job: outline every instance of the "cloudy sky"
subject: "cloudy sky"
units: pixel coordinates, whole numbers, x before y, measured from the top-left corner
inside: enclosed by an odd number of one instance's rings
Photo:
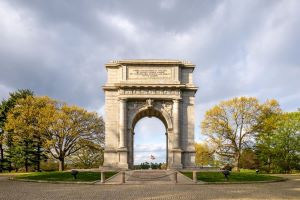
[[[152,58],[189,60],[197,65],[194,75],[194,81],[199,88],[196,98],[196,116],[195,139],[201,140],[199,125],[206,110],[221,100],[243,95],[256,97],[263,101],[269,98],[277,99],[285,111],[296,110],[300,105],[300,0],[271,0],[219,1],[209,0],[205,1],[195,0],[184,1],[174,0],[129,0],[125,1],[103,0],[88,1],[80,0],[43,0],[0,0],[0,99],[6,98],[10,92],[20,88],[30,88],[38,95],[46,95],[103,114],[104,98],[101,86],[106,82],[106,72],[104,66],[109,60]],[[140,121],[136,129],[136,161],[142,161],[143,155],[154,154],[158,157],[157,161],[164,161],[165,138],[163,127],[160,121],[151,118]],[[151,136],[153,132],[158,132],[156,137]]]

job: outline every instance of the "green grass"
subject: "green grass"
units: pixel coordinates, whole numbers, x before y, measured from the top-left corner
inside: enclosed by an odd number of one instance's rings
[[[77,182],[91,182],[96,181],[101,179],[101,173],[99,172],[79,172],[77,176],[77,179],[74,179],[70,172],[65,172],[67,171],[63,172],[34,172],[25,174],[21,174],[14,177],[17,179],[37,180],[52,181],[58,181]],[[105,172],[105,179],[107,179],[117,173],[115,172]]]
[[[227,181],[226,180],[224,176],[221,172],[198,172],[197,175],[197,180],[200,180],[205,182],[243,182],[260,181],[264,181],[281,180],[282,178],[280,177],[267,175],[265,174],[256,174],[255,172],[249,171],[251,172],[231,172],[229,176],[229,180]],[[192,172],[182,172],[183,174],[192,179],[193,175]]]

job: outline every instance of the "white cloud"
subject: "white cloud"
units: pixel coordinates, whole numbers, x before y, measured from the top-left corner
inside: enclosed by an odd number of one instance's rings
[[[148,162],[165,163],[166,161],[166,150],[165,146],[161,145],[146,144],[144,145],[136,145],[134,151],[135,149],[134,156],[134,163],[137,164],[144,162]],[[152,154],[155,158],[153,161],[150,157]]]
[[[197,140],[201,139],[199,126],[206,110],[221,100],[243,95],[258,97],[262,101],[268,98],[275,98],[279,100],[283,108],[290,111],[298,109],[300,98],[299,91],[300,55],[300,2],[296,0],[284,1],[272,1],[250,0],[241,2],[237,1],[196,1],[192,3],[184,1],[134,1],[114,3],[108,1],[72,2],[72,6],[60,1],[28,1],[13,0],[9,1],[0,1],[0,97],[7,97],[10,91],[19,88],[31,88],[39,95],[46,95],[99,112],[103,115],[104,101],[104,95],[100,87],[106,80],[106,73],[104,64],[110,60],[126,58],[168,58],[189,60],[197,65],[194,75],[194,83],[200,87],[196,97],[196,108],[195,135]],[[165,144],[164,127],[159,122],[137,124],[136,131],[136,144]],[[151,138],[155,142],[149,142]]]
[[[161,144],[136,144],[134,147],[135,152],[155,152],[164,151],[166,150],[166,146]]]

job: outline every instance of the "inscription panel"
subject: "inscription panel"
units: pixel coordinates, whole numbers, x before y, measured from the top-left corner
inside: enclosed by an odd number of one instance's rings
[[[130,80],[139,80],[152,79],[150,80],[157,79],[171,79],[173,78],[172,74],[173,75],[172,71],[173,71],[172,67],[162,67],[156,66],[158,67],[152,67],[142,66],[144,67],[136,66],[128,66],[127,71],[127,79]]]
[[[124,89],[126,90],[123,89],[119,90],[119,94],[122,95],[181,95],[181,91],[176,89]]]

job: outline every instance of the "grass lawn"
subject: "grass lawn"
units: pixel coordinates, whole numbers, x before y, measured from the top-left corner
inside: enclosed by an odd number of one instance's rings
[[[283,179],[280,177],[263,174],[257,174],[254,172],[231,172],[229,176],[229,178],[228,182],[239,182],[264,181],[279,180]],[[225,182],[226,180],[224,176],[221,172],[198,172],[197,175],[197,180],[200,180],[206,182]],[[182,172],[183,174],[192,179],[193,175],[192,172]]]
[[[55,181],[59,181],[78,182],[91,182],[96,181],[101,179],[101,173],[99,172],[79,172],[77,176],[77,179],[74,179],[70,172],[64,171],[66,172],[34,172],[30,173],[22,174],[15,176],[16,179],[21,179],[36,180]],[[115,172],[105,172],[105,179],[107,179],[117,173]]]

